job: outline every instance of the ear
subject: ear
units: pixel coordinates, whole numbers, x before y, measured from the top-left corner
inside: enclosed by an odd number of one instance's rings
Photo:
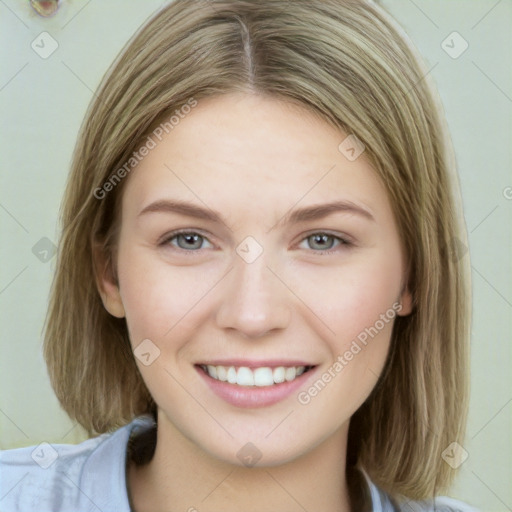
[[[93,248],[93,256],[96,284],[104,306],[107,311],[112,315],[118,318],[125,318],[125,312],[120,293],[117,277],[112,259],[112,255],[107,255],[102,247],[96,244]]]
[[[402,307],[398,313],[397,312],[398,316],[407,316],[412,312],[413,308],[413,299],[412,294],[409,290],[408,286],[404,286],[404,287],[398,299],[398,300]]]

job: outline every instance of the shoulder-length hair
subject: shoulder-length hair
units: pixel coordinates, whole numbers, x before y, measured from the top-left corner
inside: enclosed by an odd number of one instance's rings
[[[173,120],[203,98],[240,91],[292,102],[307,107],[327,122],[364,142],[368,158],[389,195],[408,260],[409,289],[413,295],[414,313],[396,319],[386,366],[370,396],[350,420],[349,461],[363,468],[375,483],[395,497],[425,499],[449,488],[455,473],[441,458],[442,451],[454,441],[463,443],[468,405],[469,261],[464,254],[466,241],[454,159],[440,104],[426,70],[403,32],[378,5],[362,0],[293,1],[176,0],[162,8],[129,42],[105,76],[87,112],[79,136],[61,210],[62,232],[45,329],[44,352],[53,388],[65,411],[92,435],[115,429],[143,413],[155,413],[155,404],[136,368],[125,321],[106,312],[98,292],[94,250],[102,252],[114,277],[120,201],[134,155],[156,128],[171,130]]]

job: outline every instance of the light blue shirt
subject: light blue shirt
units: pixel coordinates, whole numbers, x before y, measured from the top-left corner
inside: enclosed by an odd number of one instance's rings
[[[146,429],[154,425],[153,420],[146,416],[141,416],[125,426],[110,434],[104,434],[75,445],[53,444],[43,443],[37,446],[0,451],[0,512],[130,512],[126,480],[126,470],[127,444],[134,428]],[[402,506],[402,512],[479,512],[463,503],[450,498],[441,497],[432,502],[410,502]],[[374,512],[392,512],[396,510],[388,496],[372,483],[364,473],[370,493]]]

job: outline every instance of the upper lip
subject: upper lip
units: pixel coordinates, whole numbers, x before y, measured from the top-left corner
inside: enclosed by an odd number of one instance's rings
[[[314,364],[300,360],[273,359],[261,360],[235,359],[214,359],[196,363],[199,365],[210,366],[239,367],[246,367],[251,368],[268,367],[272,368],[281,367],[317,366]]]

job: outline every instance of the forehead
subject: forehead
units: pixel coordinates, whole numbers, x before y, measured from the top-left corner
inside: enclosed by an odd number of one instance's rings
[[[290,207],[299,202],[303,205],[343,198],[369,204],[374,208],[386,209],[388,205],[385,192],[364,153],[354,160],[347,158],[344,142],[348,135],[330,125],[308,110],[297,105],[259,96],[242,94],[231,94],[199,101],[196,107],[159,140],[154,137],[156,145],[142,160],[130,176],[123,198],[123,210],[141,210],[148,202],[169,197],[190,200],[220,209],[232,207],[262,212],[277,207]]]

